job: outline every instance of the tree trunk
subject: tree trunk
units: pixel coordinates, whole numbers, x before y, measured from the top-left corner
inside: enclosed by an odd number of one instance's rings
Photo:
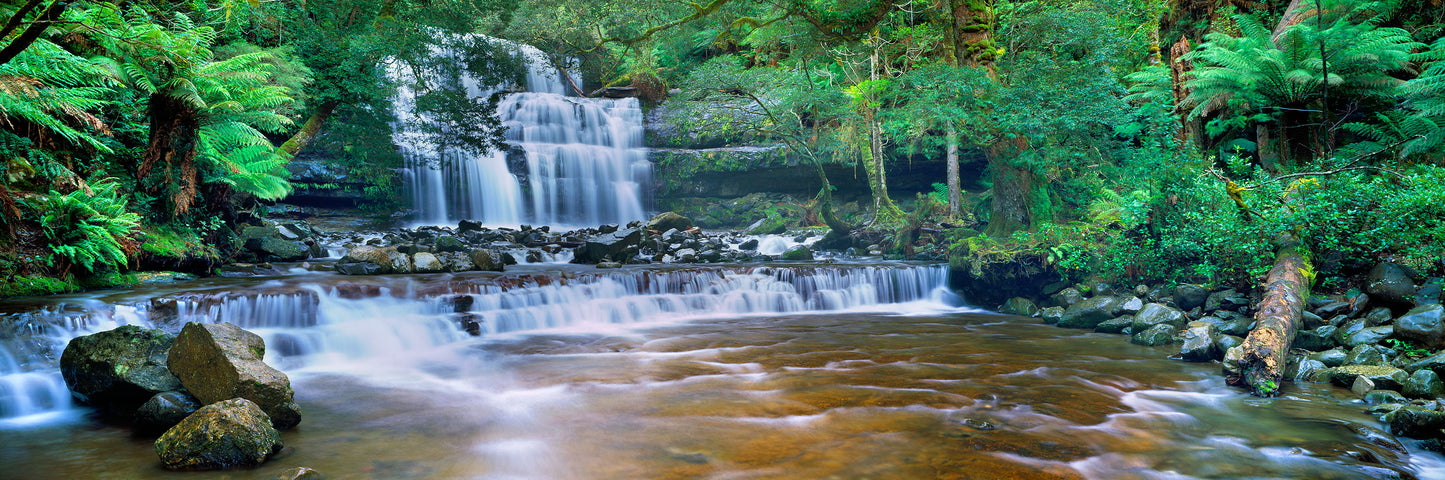
[[[54,1],[16,38],[0,50],[0,64],[7,63],[35,42],[53,23],[59,19],[71,2],[67,1]],[[10,24],[14,22],[14,17],[6,24],[6,29],[13,29]],[[18,11],[15,18],[23,15],[26,11]],[[31,9],[33,5],[27,4]]]
[[[1298,330],[1301,321],[1304,304],[1310,293],[1313,271],[1305,249],[1294,236],[1284,236],[1278,243],[1275,264],[1267,276],[1265,286],[1267,290],[1265,296],[1257,306],[1256,325],[1242,344],[1231,351],[1226,360],[1231,362],[1237,370],[1228,379],[1230,384],[1248,387],[1253,395],[1270,397],[1278,395],[1289,350]]]
[[[946,148],[947,178],[948,212],[951,218],[959,218],[962,210],[960,171],[958,152],[957,133],[952,122],[948,121],[946,125],[947,144]]]
[[[147,192],[169,204],[168,213],[173,217],[185,214],[189,209],[197,191],[198,173],[196,164],[198,120],[194,108],[178,99],[162,94],[151,94],[149,107],[150,127],[149,142],[137,170],[137,179]],[[146,178],[156,172],[156,178]]]
[[[316,136],[337,107],[339,102],[333,100],[320,104],[304,124],[300,130],[280,146],[280,150],[288,156],[293,157],[307,146]]]
[[[1027,229],[1032,225],[1032,216],[1029,196],[1033,185],[1032,173],[1028,169],[1011,166],[1008,160],[989,158],[993,181],[992,190],[991,211],[987,233],[991,236],[1003,238],[1015,231]]]

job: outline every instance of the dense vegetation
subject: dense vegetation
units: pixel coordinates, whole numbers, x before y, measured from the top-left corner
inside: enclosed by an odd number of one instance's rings
[[[132,269],[215,264],[224,260],[230,234],[264,202],[284,198],[291,189],[284,166],[295,156],[318,152],[365,181],[369,206],[384,213],[400,207],[389,98],[397,88],[387,69],[457,63],[440,52],[458,52],[472,60],[455,66],[504,82],[519,73],[504,45],[459,34],[480,33],[536,45],[595,85],[634,86],[651,105],[665,99],[679,109],[725,109],[747,120],[744,129],[709,122],[729,115],[690,115],[686,128],[766,139],[822,170],[824,164],[852,164],[865,174],[873,199],[863,217],[834,216],[826,185],[799,224],[828,224],[834,231],[883,230],[902,253],[923,225],[935,225],[954,254],[991,262],[1034,258],[1079,280],[1091,275],[1124,281],[1251,283],[1272,263],[1270,240],[1281,231],[1295,233],[1314,252],[1319,279],[1327,288],[1384,258],[1438,273],[1445,250],[1445,31],[1439,0],[1348,1],[1084,0],[1080,1],[926,0],[713,0],[703,3],[650,0],[545,0],[524,2],[373,0],[132,2],[30,1],[0,9],[9,20],[0,31],[0,244],[0,268],[12,286],[51,276],[82,282]],[[479,101],[439,80],[417,104],[436,112],[437,132],[470,132],[444,139],[479,150],[495,147],[499,125],[488,119],[497,99]],[[928,195],[899,199],[888,194],[890,169],[918,157],[945,159],[950,174]],[[985,162],[982,189],[964,192],[958,162]]]

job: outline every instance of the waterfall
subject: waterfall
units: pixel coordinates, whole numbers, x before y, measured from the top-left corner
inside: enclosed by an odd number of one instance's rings
[[[644,220],[644,190],[650,181],[651,168],[643,142],[642,111],[636,98],[615,99],[567,97],[564,83],[541,51],[531,46],[517,44],[528,69],[526,92],[505,94],[498,105],[497,116],[506,130],[506,148],[483,155],[439,147],[417,132],[405,129],[408,123],[427,122],[428,116],[416,111],[416,92],[405,86],[399,90],[394,106],[400,125],[394,138],[407,162],[405,181],[422,224],[452,224],[461,219],[479,220],[492,225],[542,224],[547,225],[593,225]],[[498,91],[464,75],[461,81],[472,98],[484,98]],[[416,83],[409,73],[395,66],[391,74],[403,85]]]
[[[151,308],[162,303],[145,296],[111,305],[95,301],[0,318],[16,327],[12,337],[0,338],[0,424],[72,409],[70,396],[59,373],[58,359],[70,338],[131,324],[175,332],[186,322],[230,322],[262,335],[267,345],[266,362],[288,371],[315,369],[366,374],[379,369],[414,368],[415,359],[440,355],[476,336],[587,332],[614,333],[634,328],[702,319],[754,315],[852,311],[895,312],[937,312],[957,308],[961,301],[947,290],[947,266],[892,265],[864,266],[831,265],[810,267],[733,266],[667,270],[642,269],[580,274],[545,273],[471,278],[421,286],[406,278],[376,279],[377,283],[308,284],[306,280],[210,294],[182,293],[167,298],[176,302],[169,314]],[[449,363],[445,356],[434,363]]]

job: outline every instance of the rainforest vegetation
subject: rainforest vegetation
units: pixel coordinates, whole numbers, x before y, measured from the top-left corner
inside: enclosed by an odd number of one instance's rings
[[[923,231],[957,257],[980,262],[1036,262],[1074,280],[1255,284],[1271,268],[1280,236],[1292,237],[1309,255],[1316,288],[1339,288],[1383,259],[1439,274],[1445,254],[1445,9],[1438,0],[1028,0],[536,0],[233,0],[147,1],[23,0],[0,6],[0,268],[7,294],[45,293],[129,282],[128,272],[147,270],[210,272],[230,258],[240,226],[273,211],[293,190],[286,165],[299,156],[318,156],[362,181],[365,213],[385,216],[406,206],[396,171],[402,161],[391,141],[396,72],[438,63],[504,84],[522,76],[521,62],[500,39],[535,45],[563,71],[578,73],[575,95],[597,95],[603,86],[632,88],[648,108],[661,104],[723,115],[683,115],[682,128],[776,143],[801,162],[817,166],[824,186],[793,226],[828,226],[836,236],[881,230],[904,256]],[[471,98],[455,82],[435,81],[416,102],[439,120],[426,128],[444,141],[481,151],[498,147],[502,128],[492,115],[497,98]],[[860,214],[835,214],[825,165],[847,165],[864,177],[871,199]],[[928,185],[909,185],[915,197],[889,193],[889,173],[919,158],[945,161],[947,174]]]

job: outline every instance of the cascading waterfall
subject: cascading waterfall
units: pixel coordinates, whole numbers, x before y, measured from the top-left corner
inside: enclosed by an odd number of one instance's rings
[[[889,265],[794,267],[741,266],[670,270],[617,271],[603,274],[509,277],[504,281],[484,278],[448,287],[452,293],[417,294],[408,287],[371,287],[364,296],[335,286],[305,285],[176,297],[174,314],[150,312],[150,298],[137,299],[134,305],[83,304],[81,313],[57,309],[31,313],[25,324],[41,326],[29,335],[0,342],[0,421],[73,408],[56,363],[68,339],[128,324],[173,330],[190,321],[234,323],[264,336],[267,346],[266,361],[285,370],[316,368],[367,372],[377,366],[411,368],[405,359],[423,357],[471,338],[463,324],[474,321],[483,335],[614,330],[708,317],[836,311],[937,311],[958,306],[960,300],[947,290],[946,266]],[[38,344],[43,354],[17,355],[11,345]]]
[[[644,186],[650,182],[651,168],[643,142],[642,111],[635,98],[616,99],[567,97],[564,84],[541,52],[532,46],[518,45],[528,66],[526,92],[507,94],[499,103],[497,114],[506,129],[506,144],[525,158],[525,172],[509,170],[508,151],[495,151],[482,156],[436,146],[422,135],[399,126],[395,139],[407,161],[406,181],[422,224],[450,224],[465,218],[495,225],[541,224],[550,225],[595,225],[644,219]],[[402,125],[427,121],[427,115],[416,112],[414,90],[405,87],[399,90],[394,106]],[[470,97],[487,97],[494,91],[464,76],[462,82]],[[403,85],[415,83],[399,66],[392,73]],[[524,172],[525,182],[517,176]]]

